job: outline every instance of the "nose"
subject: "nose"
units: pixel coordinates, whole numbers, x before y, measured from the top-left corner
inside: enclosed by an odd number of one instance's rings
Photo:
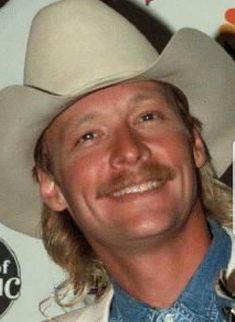
[[[140,162],[147,161],[151,154],[149,147],[144,143],[139,134],[136,133],[132,130],[128,128],[124,129],[122,128],[117,131],[114,136],[115,138],[112,143],[110,161],[111,166],[117,170],[123,167],[134,166]]]

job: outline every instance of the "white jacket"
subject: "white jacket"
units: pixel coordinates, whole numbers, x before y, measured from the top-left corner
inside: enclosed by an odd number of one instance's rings
[[[111,288],[103,298],[97,302],[92,304],[80,310],[76,310],[56,317],[50,319],[42,322],[47,322],[51,321],[58,322],[108,322],[109,318],[110,306],[112,299],[113,295],[113,291]],[[228,275],[235,267],[235,237],[232,232],[228,230],[228,232],[232,240],[232,250],[230,259],[227,270]],[[218,294],[222,297],[227,297],[221,290],[217,288]],[[230,321],[229,319],[226,321]],[[235,299],[234,304],[235,306]]]
[[[109,318],[109,314],[111,301],[113,296],[113,291],[111,288],[106,295],[99,301],[88,306],[82,309],[73,311],[50,319],[42,322],[47,322],[51,321],[58,322],[108,322]]]

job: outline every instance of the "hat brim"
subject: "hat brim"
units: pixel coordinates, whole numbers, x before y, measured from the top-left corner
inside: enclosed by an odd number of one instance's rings
[[[232,143],[235,137],[235,111],[234,107],[235,101],[235,68],[231,58],[225,53],[223,49],[206,35],[193,29],[186,28],[177,32],[172,38],[163,52],[149,68],[138,72],[128,71],[124,74],[118,75],[111,75],[104,79],[99,79],[78,89],[69,95],[60,96],[45,92],[38,89],[25,86],[11,86],[4,89],[0,92],[0,142],[2,149],[0,157],[0,179],[1,183],[0,192],[0,221],[4,224],[13,229],[34,237],[40,237],[40,220],[42,205],[39,195],[37,184],[33,181],[31,171],[34,165],[33,154],[36,142],[43,131],[54,118],[71,104],[75,99],[99,89],[130,80],[153,80],[171,83],[183,91],[188,100],[191,114],[203,121],[203,135],[208,147],[218,174],[221,175],[232,161]]]

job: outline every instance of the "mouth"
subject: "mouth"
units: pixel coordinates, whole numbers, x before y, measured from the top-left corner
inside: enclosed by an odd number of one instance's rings
[[[148,164],[139,169],[134,173],[122,173],[117,176],[112,178],[108,181],[100,185],[97,190],[97,195],[96,195],[98,199],[107,198],[112,198],[121,199],[127,197],[131,197],[137,195],[144,195],[158,189],[169,181],[173,181],[176,175],[174,169],[163,165],[157,164]]]
[[[139,194],[154,190],[158,188],[162,185],[164,180],[155,180],[153,181],[148,181],[144,183],[138,184],[134,184],[126,187],[120,190],[115,191],[110,194],[111,197],[117,198],[122,197],[126,195],[137,194]]]

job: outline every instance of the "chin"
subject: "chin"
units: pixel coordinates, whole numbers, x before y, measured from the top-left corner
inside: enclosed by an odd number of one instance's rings
[[[182,220],[179,220],[179,218],[172,218],[172,217],[167,219],[167,217],[163,215],[161,219],[159,215],[157,220],[156,219],[156,215],[154,219],[155,220],[150,220],[150,218],[147,220],[135,222],[130,222],[128,231],[125,232],[131,237],[134,238],[142,238],[140,239],[149,238],[154,238],[167,236],[167,237],[174,232],[176,232],[182,224]]]

